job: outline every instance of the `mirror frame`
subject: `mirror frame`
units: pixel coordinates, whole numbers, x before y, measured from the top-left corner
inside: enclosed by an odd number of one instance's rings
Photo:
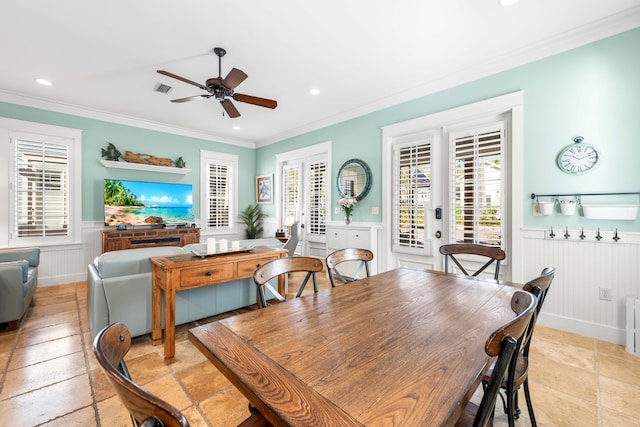
[[[341,184],[341,176],[344,169],[349,165],[356,164],[361,167],[364,173],[365,177],[365,183],[363,189],[357,194],[353,197],[358,201],[360,201],[366,197],[369,192],[371,188],[372,182],[372,174],[370,169],[368,165],[363,161],[359,159],[350,159],[345,162],[340,167],[336,176],[336,187],[339,193],[340,197],[344,196],[343,190]]]

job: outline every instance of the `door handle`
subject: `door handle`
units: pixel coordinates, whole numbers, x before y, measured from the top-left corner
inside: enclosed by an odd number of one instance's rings
[[[435,237],[438,239],[442,238],[441,237],[441,231],[439,230],[435,232]]]

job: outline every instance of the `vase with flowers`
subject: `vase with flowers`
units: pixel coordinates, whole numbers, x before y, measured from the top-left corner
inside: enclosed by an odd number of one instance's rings
[[[346,224],[350,224],[351,220],[351,216],[354,208],[357,203],[357,199],[350,197],[345,196],[340,199],[338,203],[339,205],[345,213],[346,217]]]

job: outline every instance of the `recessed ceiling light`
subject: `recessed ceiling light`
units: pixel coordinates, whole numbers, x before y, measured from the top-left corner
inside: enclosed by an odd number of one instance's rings
[[[37,81],[36,82],[42,85],[47,86],[53,86],[53,83],[50,81],[45,79],[39,78],[35,80]]]
[[[510,6],[515,4],[519,2],[519,0],[500,0],[499,2],[501,6]]]
[[[240,126],[235,125],[236,126],[231,127],[235,130],[240,130]]]
[[[316,88],[314,88],[309,90],[309,94],[313,95],[317,95],[320,94],[320,90]]]

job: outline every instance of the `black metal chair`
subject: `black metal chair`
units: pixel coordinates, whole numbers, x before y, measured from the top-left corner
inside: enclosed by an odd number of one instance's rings
[[[470,401],[465,407],[456,424],[457,427],[470,426],[476,427],[485,426],[493,415],[496,401],[505,373],[511,372],[515,367],[518,351],[528,326],[535,315],[536,297],[528,292],[516,291],[511,300],[511,308],[517,316],[505,325],[495,331],[490,335],[485,344],[485,351],[488,356],[495,357],[494,368],[489,380],[484,387],[484,393],[479,406]]]
[[[449,257],[465,276],[477,276],[493,263],[495,263],[494,279],[498,280],[499,276],[500,262],[506,258],[506,254],[502,249],[498,247],[476,244],[450,244],[442,245],[439,250],[444,256],[445,263],[443,271],[448,272]],[[489,259],[480,268],[470,275],[456,257],[456,255],[464,255],[462,254],[481,256]]]
[[[326,257],[326,263],[329,277],[332,287],[336,287],[334,274],[344,283],[358,280],[363,267],[365,267],[366,277],[370,276],[369,262],[373,260],[373,254],[371,250],[363,249],[348,248],[335,251]],[[344,277],[337,268],[338,265],[347,261],[361,261],[352,279],[350,280]]]
[[[269,282],[272,279],[281,275],[296,272],[305,272],[307,273],[298,290],[296,297],[300,297],[309,279],[313,277],[314,292],[318,293],[318,285],[316,273],[323,271],[323,264],[321,260],[309,257],[287,257],[268,262],[257,268],[254,274],[254,283],[258,286],[259,296],[258,304],[259,308],[263,308],[267,306],[266,290],[269,290],[273,294],[275,298],[281,302],[286,300]]]
[[[512,425],[519,416],[521,412],[518,405],[518,391],[522,385],[524,389],[525,397],[530,420],[531,426],[535,427],[537,425],[531,400],[528,381],[529,349],[530,351],[531,340],[537,320],[555,274],[555,268],[549,267],[543,269],[540,275],[528,282],[523,286],[523,290],[529,292],[537,297],[536,313],[532,319],[523,338],[522,344],[517,355],[517,360],[515,371],[503,378],[501,386],[507,392],[506,401],[503,399],[505,410],[509,418],[510,425]],[[488,370],[483,379],[483,383],[488,383],[493,367]],[[511,394],[508,389],[512,389]]]

